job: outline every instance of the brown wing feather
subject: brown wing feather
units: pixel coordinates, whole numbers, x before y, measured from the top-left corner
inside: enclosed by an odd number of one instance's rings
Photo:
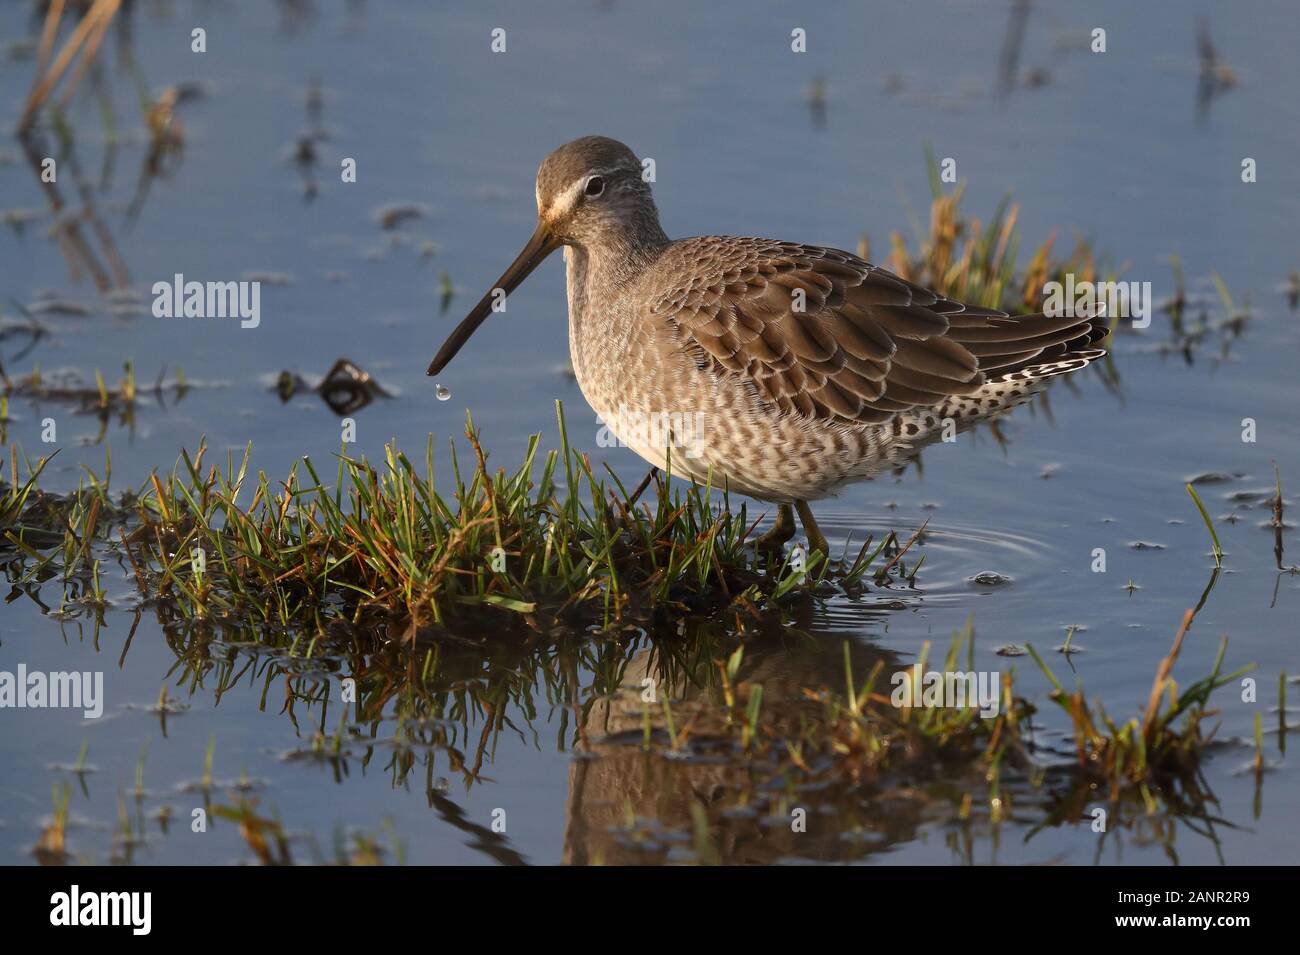
[[[878,423],[909,407],[937,405],[948,397],[975,393],[992,377],[1066,355],[1105,338],[1105,326],[1085,318],[1048,318],[1041,315],[1013,315],[952,301],[840,250],[748,238],[706,237],[676,242],[660,266],[690,280],[657,298],[652,311],[674,324],[680,341],[723,372],[751,382],[759,396],[792,415],[855,424]]]

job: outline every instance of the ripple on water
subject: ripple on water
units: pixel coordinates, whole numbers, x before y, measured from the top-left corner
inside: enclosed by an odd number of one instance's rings
[[[913,590],[897,595],[874,590],[875,597],[898,596],[905,600],[909,595],[922,597],[925,603],[970,601],[972,589],[1002,589],[1014,582],[1017,593],[1033,594],[1049,585],[1051,568],[1061,566],[1060,548],[1045,537],[996,526],[983,526],[932,514],[921,538],[905,558],[910,568],[923,554],[925,559]],[[824,532],[842,539],[851,530],[850,555],[855,557],[868,533],[878,542],[893,529],[904,543],[925,518],[908,518],[897,514],[863,518],[860,513],[838,515],[830,508],[825,516],[817,513]]]

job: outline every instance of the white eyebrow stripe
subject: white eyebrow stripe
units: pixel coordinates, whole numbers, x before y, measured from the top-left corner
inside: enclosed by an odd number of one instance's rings
[[[559,218],[571,212],[576,205],[586,180],[585,175],[569,185],[544,212],[551,218]]]
[[[619,164],[590,170],[571,183],[556,199],[551,205],[540,211],[548,217],[556,218],[569,213],[576,205],[588,179],[594,176],[608,176],[613,173],[633,170],[633,165],[626,163]],[[540,203],[540,194],[537,199]]]

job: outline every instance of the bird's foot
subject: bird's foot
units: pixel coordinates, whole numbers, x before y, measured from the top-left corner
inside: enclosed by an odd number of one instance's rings
[[[794,506],[798,511],[800,519],[812,550],[821,552],[829,561],[831,551],[828,542],[818,526],[807,503],[803,501],[797,501]]]
[[[789,504],[780,504],[777,517],[772,527],[753,541],[752,545],[760,552],[780,552],[785,544],[793,538],[796,532],[793,510]]]

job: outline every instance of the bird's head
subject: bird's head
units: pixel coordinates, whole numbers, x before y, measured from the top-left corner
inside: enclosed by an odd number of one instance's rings
[[[440,372],[505,296],[509,295],[545,258],[562,245],[584,248],[600,242],[635,244],[642,237],[662,237],[657,213],[641,161],[625,144],[606,137],[588,136],[567,143],[549,154],[540,165],[536,180],[537,228],[520,254],[449,337],[428,367],[429,376]]]

